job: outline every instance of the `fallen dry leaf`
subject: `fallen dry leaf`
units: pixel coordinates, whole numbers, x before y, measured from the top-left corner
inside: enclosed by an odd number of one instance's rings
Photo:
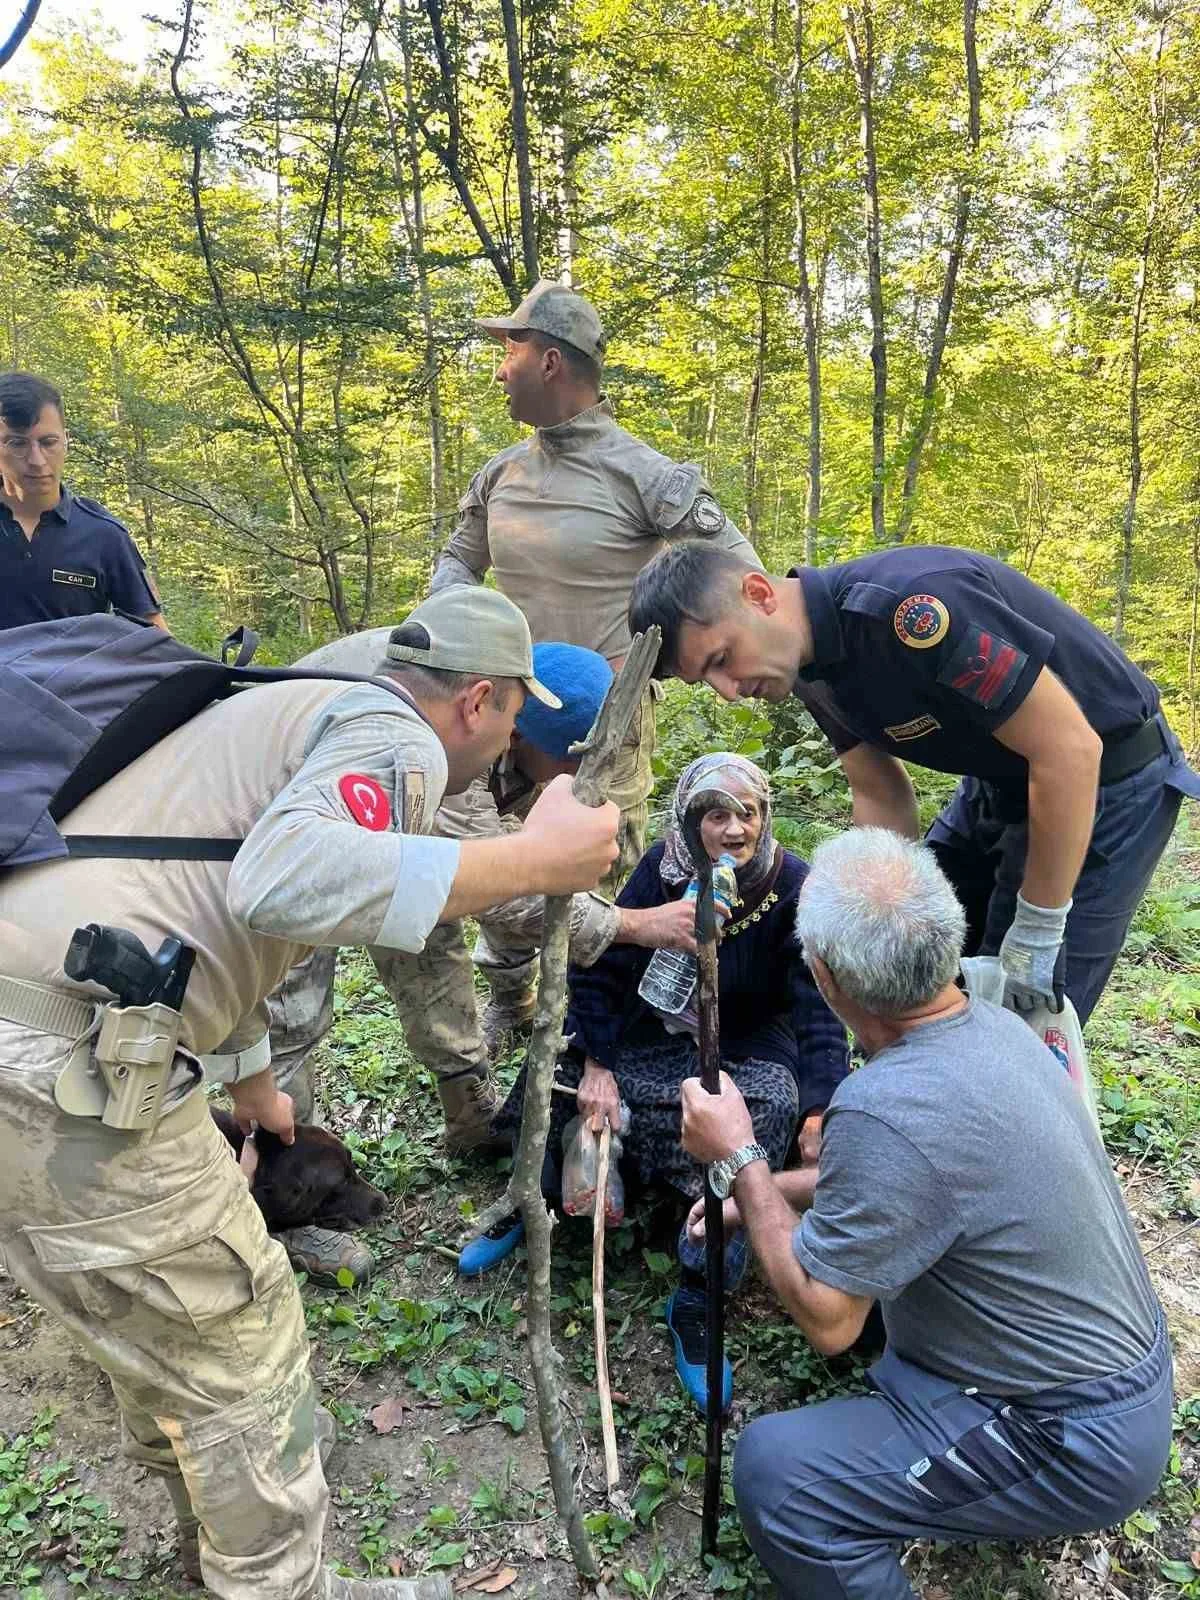
[[[378,1435],[388,1435],[404,1423],[406,1416],[413,1408],[410,1402],[399,1396],[390,1396],[368,1412],[368,1419]]]
[[[459,1579],[454,1586],[455,1594],[497,1594],[510,1587],[517,1580],[518,1572],[513,1567],[504,1564],[498,1559],[479,1571]]]

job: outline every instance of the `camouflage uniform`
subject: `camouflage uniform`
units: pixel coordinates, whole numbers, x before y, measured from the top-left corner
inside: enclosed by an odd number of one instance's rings
[[[433,592],[457,583],[479,583],[490,569],[498,588],[524,611],[535,643],[553,639],[593,649],[617,666],[630,645],[626,611],[635,577],[669,540],[705,538],[758,564],[754,551],[716,502],[697,464],[674,462],[618,425],[605,395],[596,403],[559,425],[545,427],[497,454],[473,477],[460,503],[458,523],[438,561],[431,587]],[[654,694],[649,690],[614,771],[609,796],[622,809],[618,860],[599,888],[612,898],[645,851],[649,796],[653,788]],[[533,330],[566,343],[601,365],[607,344],[598,314],[586,299],[551,280],[541,280],[511,315],[480,320],[477,326],[496,339]]]
[[[301,1305],[284,1250],[269,1238],[239,1170],[196,1089],[196,1058],[215,1051],[228,1080],[246,1064],[239,1051],[267,1027],[263,999],[313,943],[379,942],[417,952],[445,902],[459,862],[457,845],[400,833],[414,792],[423,790],[431,817],[447,779],[443,748],[416,711],[380,687],[302,683],[265,686],[209,708],[104,785],[65,819],[64,833],[132,832],[247,837],[236,862],[65,860],[6,870],[0,888],[0,1250],[14,1280],[65,1324],[110,1377],[121,1414],[126,1452],[165,1479],[185,1533],[196,1531],[205,1585],[224,1600],[301,1600],[333,1583],[319,1568],[328,1493],[314,1442],[314,1393]],[[59,1068],[88,1060],[93,994],[64,978],[62,959],[75,926],[95,916],[130,930],[153,949],[168,932],[179,932],[198,950],[163,1116],[150,1135],[118,1132],[92,1117],[65,1114],[54,1097]]]
[[[369,951],[381,980],[396,1005],[412,1053],[440,1079],[488,1079],[488,1057],[479,1022],[471,960],[459,921],[434,927],[418,954],[371,946]],[[302,1068],[331,1025],[335,951],[317,948],[291,972],[271,998],[271,1047],[278,1086],[311,1102],[311,1083]],[[534,976],[544,900],[539,895],[516,898],[479,915],[475,959],[500,997],[523,995]],[[446,797],[434,817],[433,832],[450,840],[490,837],[518,829],[536,794],[526,784],[515,803],[507,797],[504,763],[497,770],[476,780],[464,794]],[[617,936],[620,915],[601,893],[575,894],[571,914],[572,958],[585,966],[592,964]],[[371,674],[380,665],[391,629],[380,628],[339,639],[305,656],[297,665],[316,670]]]

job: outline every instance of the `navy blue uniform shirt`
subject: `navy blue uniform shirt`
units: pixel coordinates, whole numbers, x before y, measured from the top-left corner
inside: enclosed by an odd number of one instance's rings
[[[43,514],[30,541],[6,505],[0,503],[0,628],[117,609],[142,618],[163,609],[146,576],[144,561],[126,528],[98,502],[73,495],[64,485],[58,504]]]
[[[1108,741],[1135,729],[1158,712],[1158,689],[1100,630],[1060,599],[1005,564],[989,556],[946,546],[896,548],[823,569],[797,568],[813,632],[814,660],[801,670],[795,690],[840,755],[861,742],[929,768],[1009,784],[1027,782],[1028,762],[992,736],[1020,707],[1044,666],[1051,669],[1075,698],[1093,729]]]

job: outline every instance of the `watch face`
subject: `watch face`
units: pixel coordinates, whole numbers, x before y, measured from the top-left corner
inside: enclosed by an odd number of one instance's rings
[[[722,1161],[714,1164],[708,1169],[708,1181],[713,1194],[722,1201],[728,1197],[729,1191],[729,1179],[726,1162]]]

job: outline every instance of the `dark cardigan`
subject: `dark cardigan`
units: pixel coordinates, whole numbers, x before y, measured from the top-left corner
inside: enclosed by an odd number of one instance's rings
[[[774,881],[769,880],[757,903],[738,906],[718,949],[721,1055],[728,1060],[766,1059],[785,1066],[796,1079],[801,1117],[825,1107],[849,1069],[845,1031],[821,998],[793,932],[798,894],[809,868],[795,856],[780,849]],[[572,1050],[616,1071],[624,1045],[663,1039],[667,1035],[659,1019],[636,992],[653,952],[636,946],[613,944],[591,968],[570,967],[566,1034],[573,1035]],[[622,907],[647,908],[681,897],[683,887],[668,891],[659,872],[664,847],[660,841],[646,852],[616,901]]]

